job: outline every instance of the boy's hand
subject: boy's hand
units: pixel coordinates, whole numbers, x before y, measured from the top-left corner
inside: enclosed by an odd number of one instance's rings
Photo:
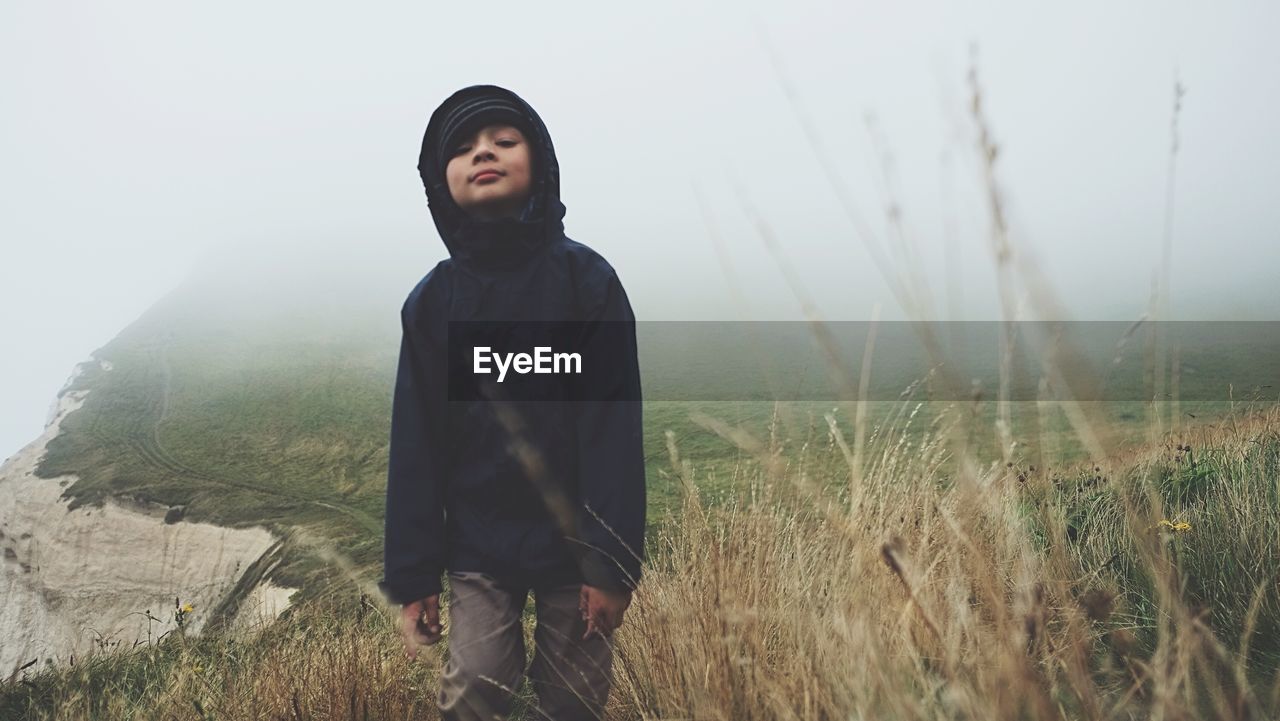
[[[588,624],[582,640],[586,640],[594,631],[607,638],[621,625],[625,611],[631,603],[631,593],[605,590],[587,585],[582,585],[579,608]]]
[[[439,593],[408,604],[403,604],[400,627],[407,653],[410,659],[416,659],[420,645],[431,645],[442,639],[443,631],[439,617]]]

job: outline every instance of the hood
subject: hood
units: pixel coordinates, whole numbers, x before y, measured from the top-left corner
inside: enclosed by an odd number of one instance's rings
[[[470,265],[489,267],[509,267],[518,265],[545,246],[563,235],[563,220],[566,210],[559,196],[559,168],[550,136],[542,120],[529,104],[513,92],[495,85],[472,85],[458,90],[438,106],[429,120],[422,142],[418,167],[435,225],[451,257]],[[531,197],[520,217],[483,221],[470,217],[452,200],[436,149],[445,110],[463,99],[481,95],[497,95],[514,101],[526,114],[534,136],[529,138],[533,173]]]

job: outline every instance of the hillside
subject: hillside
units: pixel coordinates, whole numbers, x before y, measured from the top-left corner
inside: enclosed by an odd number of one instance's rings
[[[201,581],[185,581],[184,598],[205,589],[188,630],[224,628],[264,593],[298,604],[371,595],[380,570],[383,508],[392,387],[399,339],[398,307],[428,261],[351,251],[347,258],[330,255],[296,262],[241,252],[201,268],[80,365],[61,396],[73,400],[31,458],[51,508],[125,514],[160,541],[138,532],[111,542],[101,530],[83,530],[101,553],[118,543],[117,560],[155,555],[157,580],[139,580],[137,588],[175,588],[174,559],[212,551],[205,540],[171,540],[173,532],[208,527],[258,533],[243,559]],[[854,445],[857,407],[822,399],[831,386],[822,349],[807,324],[652,324],[641,326],[651,528],[683,509],[684,485],[667,470],[668,432],[686,462],[703,474],[699,485],[712,503],[740,492],[743,479],[767,470],[760,457],[726,426],[766,439],[819,486],[838,489],[849,479],[847,447],[837,448],[832,426]],[[914,382],[927,372],[926,357],[909,349],[910,327],[888,325],[881,332],[865,413],[864,442],[889,456],[921,446],[946,414],[964,413],[955,450],[938,460],[942,477],[964,469],[961,459],[987,466],[1002,461],[991,389],[998,385],[987,325],[976,329],[967,353],[948,356],[988,388],[981,400]],[[1231,354],[1213,353],[1216,341],[1187,344],[1182,358],[1200,382],[1183,381],[1188,397],[1178,405],[1160,404],[1161,422],[1189,428],[1220,418],[1232,403],[1218,388],[1233,380],[1241,398],[1258,394],[1280,341],[1270,324],[1257,324],[1248,344],[1235,344]],[[1100,443],[1113,451],[1149,444],[1152,407],[1137,400],[1150,391],[1139,353],[1107,369],[1119,324],[1084,326],[1104,339],[1088,349],[1118,399],[1082,405]],[[1049,473],[1088,456],[1088,446],[1063,408],[1029,399],[1035,378],[1024,361],[1010,409],[1011,458]],[[841,363],[855,372],[867,324],[837,325]],[[21,575],[37,539],[9,538],[15,556],[5,571]],[[112,614],[126,617],[142,614],[129,595]],[[136,625],[114,634],[112,641],[136,642]],[[108,561],[83,561],[101,573],[115,572]],[[32,597],[53,593],[36,582]],[[61,555],[84,555],[83,544]]]
[[[1110,457],[1051,470],[1024,465],[973,467],[953,477],[939,474],[965,415],[949,413],[915,445],[900,431],[878,439],[861,465],[846,458],[843,478],[809,475],[814,463],[843,453],[833,445],[792,453],[741,428],[725,427],[759,466],[734,473],[735,490],[711,503],[708,469],[685,462],[673,440],[664,471],[684,488],[677,508],[655,528],[646,576],[617,638],[615,686],[606,718],[616,721],[652,718],[1029,718],[1270,718],[1280,707],[1280,592],[1275,582],[1280,514],[1280,419],[1273,408],[1182,431]],[[27,672],[0,689],[0,714],[23,718],[147,717],[180,718],[430,719],[447,643],[428,648],[417,664],[407,661],[395,628],[396,611],[366,600],[331,597],[298,604],[262,633],[178,634],[124,653],[94,656],[71,668]],[[528,687],[518,689],[518,718],[538,718]],[[532,617],[525,614],[526,649],[532,650]]]

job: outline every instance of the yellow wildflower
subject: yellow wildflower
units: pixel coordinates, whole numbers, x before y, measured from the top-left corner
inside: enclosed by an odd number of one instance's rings
[[[194,607],[191,603],[186,603],[180,609],[181,613],[186,614],[192,613],[194,611]]]

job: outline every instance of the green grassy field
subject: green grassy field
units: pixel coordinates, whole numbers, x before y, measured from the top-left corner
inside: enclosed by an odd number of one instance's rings
[[[633,659],[666,658],[666,667],[627,664],[616,718],[739,714],[744,693],[766,709],[778,694],[827,694],[854,678],[869,690],[888,683],[882,698],[813,701],[832,712],[857,706],[915,718],[915,710],[895,705],[932,683],[934,658],[971,671],[970,656],[1002,668],[1014,662],[998,628],[980,624],[952,597],[962,585],[1003,577],[1007,588],[1037,574],[1060,611],[1088,593],[1106,593],[1123,611],[1105,633],[1059,618],[1054,642],[1150,660],[1174,642],[1162,619],[1208,608],[1211,628],[1235,648],[1246,626],[1252,645],[1240,672],[1265,688],[1280,646],[1280,603],[1257,572],[1280,525],[1275,435],[1244,433],[1186,453],[1178,440],[1222,432],[1220,422],[1274,407],[1274,387],[1245,383],[1215,395],[1209,387],[1264,375],[1280,344],[1266,336],[1215,366],[1208,347],[1190,348],[1180,358],[1199,375],[1192,395],[1213,400],[1085,402],[1075,407],[1021,399],[1002,407],[987,390],[980,399],[937,400],[926,383],[897,398],[917,378],[877,355],[876,376],[866,403],[813,399],[823,370],[812,347],[792,353],[798,324],[759,341],[771,364],[763,377],[756,361],[679,363],[679,346],[644,346],[648,518],[649,600],[637,600],[637,614],[661,628],[675,623],[663,608],[700,624],[670,628],[672,636],[702,640],[685,649],[668,636],[634,636]],[[239,641],[217,630],[236,602],[211,610],[210,633],[35,676],[0,693],[0,708],[56,717],[111,714],[233,718],[265,707],[303,718],[348,718],[372,704],[374,718],[429,717],[434,671],[397,662],[394,620],[367,597],[380,573],[385,474],[398,330],[383,310],[318,312],[302,299],[283,307],[248,291],[220,304],[207,303],[197,288],[159,304],[94,355],[111,369],[90,363],[70,388],[91,390],[83,406],[67,418],[38,470],[44,477],[74,472],[73,504],[91,504],[112,495],[186,507],[186,519],[234,526],[265,525],[286,538],[272,580],[300,590],[282,625],[254,641]],[[930,621],[952,646],[901,648],[896,637],[853,639],[879,655],[865,658],[812,633],[832,623],[825,588],[844,585],[854,603],[835,622],[895,628],[878,599],[892,597],[899,582],[883,578],[882,545],[896,537],[947,564],[945,583],[920,589],[944,615]],[[746,646],[740,652],[777,672],[780,686],[741,679],[704,631],[725,624],[723,603],[751,578],[753,605],[786,615],[803,605],[803,625],[767,631],[788,647]],[[1176,552],[1186,572],[1174,594],[1137,539],[1162,519],[1171,542],[1184,542],[1174,524],[1189,519],[1199,542]],[[1090,704],[1123,684],[1114,664],[1095,667],[1098,686],[1065,687],[1052,670],[1041,671],[1071,704]],[[1108,374],[1109,392],[1128,399],[1152,394],[1150,371],[1133,361]],[[832,652],[852,663],[881,663],[897,681],[860,677],[841,659],[828,673],[802,660]],[[975,587],[1000,614],[1024,614],[1022,595]],[[710,574],[721,580],[703,590],[720,600],[684,598],[681,580]],[[999,514],[970,497],[976,485],[999,490]],[[1001,699],[985,676],[968,680],[967,693]],[[769,546],[802,525],[809,534],[793,548]],[[1021,676],[1004,680],[1034,697],[1042,683]],[[957,525],[939,538],[937,509],[946,507]],[[281,679],[279,668],[317,680],[305,689]],[[835,521],[811,526],[816,508],[839,507]],[[720,668],[720,676],[699,680],[689,664]],[[841,568],[842,559],[858,559],[858,577]],[[326,658],[340,658],[336,666],[315,656],[317,633]],[[818,583],[793,587],[795,574]],[[1041,560],[1017,560],[1016,547]]]
[[[286,536],[296,527],[330,543],[366,579],[379,573],[390,408],[399,330],[352,315],[306,315],[300,310],[259,318],[254,297],[216,305],[181,296],[155,308],[96,353],[112,370],[90,365],[72,389],[93,389],[82,409],[68,418],[38,471],[44,476],[75,473],[80,479],[68,489],[74,504],[94,503],[109,495],[186,506],[186,518],[232,526],[263,524]],[[796,457],[804,449],[834,448],[828,413],[850,447],[855,443],[856,404],[813,400],[661,400],[706,392],[712,380],[725,388],[755,380],[749,361],[729,365],[729,369],[681,366],[669,358],[675,349],[644,347],[641,356],[652,359],[645,389],[660,398],[644,404],[650,519],[678,507],[679,487],[669,472],[666,433],[673,433],[685,460],[697,469],[709,493],[727,492],[758,465],[740,442],[713,431],[700,417],[713,417],[758,439],[774,441],[785,455]],[[925,393],[919,387],[911,398],[865,403],[863,437],[868,446],[891,434],[906,444],[918,442],[944,410],[967,415],[964,448],[985,464],[1003,460],[995,423],[1000,410],[995,402],[916,400]],[[1015,400],[1009,412],[1013,457],[1042,468],[1081,459],[1088,452],[1060,407]],[[1110,450],[1146,441],[1153,412],[1170,422],[1173,405],[1111,400],[1085,404],[1095,426],[1111,429]],[[341,587],[334,569],[305,545],[289,541],[277,581],[303,590],[304,599]],[[798,344],[797,324],[762,324],[779,336],[760,340],[771,352],[774,369],[786,371],[784,340]],[[810,474],[836,486],[849,476],[839,454],[810,454]],[[1215,418],[1231,404],[1220,402],[1182,402],[1176,409],[1178,422],[1186,426]],[[811,349],[795,352],[796,375],[816,376]],[[902,389],[875,386],[872,397],[894,396]]]
[[[1155,709],[1193,708],[1188,718],[1228,708],[1276,708],[1274,674],[1280,649],[1280,600],[1265,569],[1275,569],[1280,448],[1274,423],[1238,420],[1273,407],[1274,388],[1243,383],[1224,393],[1213,387],[1264,375],[1280,344],[1263,334],[1215,367],[1205,346],[1184,351],[1181,401],[995,402],[991,368],[969,368],[988,388],[977,402],[916,383],[916,360],[893,358],[892,343],[879,343],[867,404],[818,400],[824,360],[786,324],[731,362],[681,364],[681,346],[642,346],[648,515],[645,581],[623,640],[611,718],[714,717],[775,718],[805,707],[813,719],[860,712],[866,717],[1144,717]],[[67,491],[77,505],[115,496],[186,506],[186,519],[229,525],[267,525],[285,538],[274,582],[301,590],[280,623],[250,639],[221,631],[238,599],[215,609],[200,639],[174,634],[161,643],[21,677],[0,691],[0,716],[234,718],[261,715],[307,718],[428,718],[446,643],[421,663],[404,662],[392,610],[382,607],[371,588],[380,574],[387,447],[399,328],[383,300],[264,296],[253,286],[210,303],[209,289],[195,287],[166,298],[98,351],[70,388],[92,391],[49,447],[40,475],[78,474]],[[1103,366],[1108,392],[1127,399],[1152,395],[1153,375],[1131,355],[1124,366]],[[1024,377],[1013,389],[1023,399],[1032,387]],[[517,708],[529,709],[533,697],[524,689]]]
[[[617,679],[608,719],[834,717],[855,711],[873,718],[1263,718],[1280,707],[1280,600],[1275,583],[1280,523],[1280,424],[1275,407],[1236,412],[1144,443],[1139,421],[1122,421],[1130,441],[1100,463],[1065,460],[1035,468],[1022,456],[1009,467],[978,455],[991,420],[963,408],[933,409],[909,401],[880,411],[861,466],[853,465],[819,419],[824,407],[656,404],[650,416],[654,480],[650,561],[618,647]],[[23,718],[434,718],[433,695],[448,644],[430,648],[423,663],[408,663],[399,647],[394,612],[357,595],[361,583],[338,581],[331,592],[300,599],[281,621],[254,637],[217,632],[191,638],[178,634],[119,655],[91,657],[72,667],[33,674],[0,690],[0,712]],[[518,693],[517,718],[536,718],[526,687]],[[664,459],[667,427],[682,465]]]

